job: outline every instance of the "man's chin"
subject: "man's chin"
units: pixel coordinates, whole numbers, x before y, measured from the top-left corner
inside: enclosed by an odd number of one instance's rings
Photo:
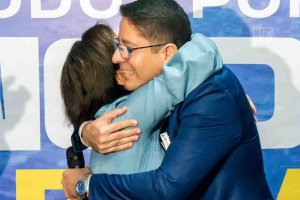
[[[125,89],[129,91],[133,91],[137,89],[139,87],[133,86],[135,85],[125,83],[124,86]]]
[[[140,83],[139,83],[132,81],[127,80],[127,81],[124,82],[124,88],[129,91],[133,91],[137,89],[138,88],[144,84]]]

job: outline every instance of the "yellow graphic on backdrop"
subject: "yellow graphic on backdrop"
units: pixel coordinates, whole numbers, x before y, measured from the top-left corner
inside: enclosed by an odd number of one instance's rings
[[[45,199],[45,190],[58,190],[62,189],[61,181],[63,170],[16,170],[16,200],[41,200]],[[281,187],[277,200],[300,200],[300,169],[288,169]]]
[[[280,190],[277,200],[299,200],[300,198],[300,189],[299,191],[300,185],[300,169],[288,169],[286,173],[285,177]]]
[[[62,174],[64,170],[16,170],[16,200],[41,200],[45,199],[45,190],[61,190],[62,188],[61,182]]]

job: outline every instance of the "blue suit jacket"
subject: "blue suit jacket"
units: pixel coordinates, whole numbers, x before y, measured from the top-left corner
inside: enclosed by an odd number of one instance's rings
[[[89,188],[89,199],[156,199],[200,199],[217,200],[230,199],[247,199],[251,200],[262,199],[273,199],[265,178],[261,149],[257,127],[244,91],[236,77],[228,68],[224,67],[222,71],[212,76],[188,95],[186,99],[176,107],[169,118],[168,133],[172,139],[163,161],[159,169],[142,173],[127,175],[116,175],[96,174],[91,177]]]

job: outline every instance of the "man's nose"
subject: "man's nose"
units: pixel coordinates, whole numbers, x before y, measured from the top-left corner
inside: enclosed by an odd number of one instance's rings
[[[122,62],[123,61],[125,60],[121,57],[119,50],[120,49],[116,49],[114,53],[112,58],[112,62],[115,64],[118,64]]]

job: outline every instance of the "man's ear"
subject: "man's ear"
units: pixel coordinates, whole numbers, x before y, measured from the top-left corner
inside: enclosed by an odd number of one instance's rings
[[[177,51],[178,50],[176,45],[172,43],[169,43],[165,45],[161,50],[161,51],[163,58],[163,63],[166,64],[169,62],[169,61]]]

